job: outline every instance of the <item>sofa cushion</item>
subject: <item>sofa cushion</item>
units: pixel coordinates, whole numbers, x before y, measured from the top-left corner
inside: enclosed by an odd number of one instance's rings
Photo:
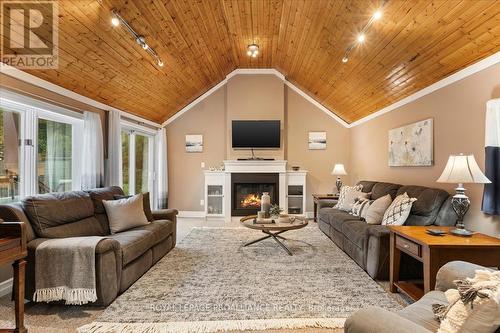
[[[432,304],[448,304],[445,296],[443,292],[439,291],[431,291],[424,295],[419,301],[412,304],[408,306],[399,312],[401,316],[427,329],[432,332],[436,332],[440,325],[439,321],[435,317],[432,311]]]
[[[94,207],[90,198],[89,194],[82,191],[75,191],[71,192],[52,193],[28,197],[21,201],[23,209],[27,216],[35,232],[38,237],[54,238],[87,236],[101,236],[106,234],[106,232],[94,215]]]
[[[373,186],[371,193],[371,199],[375,200],[388,194],[390,194],[392,199],[396,197],[398,190],[401,186],[401,185],[391,183],[379,182]]]
[[[152,247],[165,239],[172,234],[174,225],[173,221],[163,220],[158,220],[150,223],[150,224],[132,229],[109,236],[109,238],[117,240],[120,244],[122,255],[123,267],[130,263],[143,254]]]
[[[399,188],[398,195],[406,193],[412,198],[416,198],[418,200],[413,203],[410,215],[406,221],[405,225],[431,225],[435,223],[441,207],[449,196],[449,193],[443,190],[421,186],[403,186]]]
[[[367,240],[368,234],[367,230],[372,226],[362,221],[354,221],[345,221],[342,226],[342,232],[347,239],[349,240],[361,249],[364,249],[366,240]]]
[[[104,200],[102,201],[105,207],[108,217],[111,235],[113,234],[131,229],[140,226],[147,225],[149,222],[144,212],[143,205],[143,194],[139,194],[131,197],[115,200]]]
[[[362,191],[366,193],[368,193],[372,191],[373,187],[377,182],[373,181],[360,181],[356,184],[358,185],[362,185]]]
[[[340,232],[342,231],[342,224],[346,221],[354,220],[356,221],[360,221],[360,218],[352,215],[344,211],[339,210],[334,208],[321,208],[319,212],[320,219],[329,224],[336,230]]]

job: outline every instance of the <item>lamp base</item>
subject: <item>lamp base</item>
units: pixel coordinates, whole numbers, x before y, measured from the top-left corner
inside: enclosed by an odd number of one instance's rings
[[[337,193],[340,194],[340,191],[343,184],[340,178],[341,177],[337,177],[336,181],[336,185]]]
[[[471,236],[475,233],[471,231],[466,229],[455,228],[450,230],[450,233],[458,236],[467,237]]]

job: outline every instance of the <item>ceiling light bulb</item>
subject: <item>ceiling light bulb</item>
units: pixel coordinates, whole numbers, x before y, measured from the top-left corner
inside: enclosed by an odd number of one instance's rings
[[[382,12],[381,10],[377,10],[373,15],[373,20],[379,20],[382,16]]]
[[[247,53],[248,56],[252,56],[252,51],[248,50]]]
[[[164,65],[163,61],[160,59],[159,58],[157,64],[158,62],[158,66],[163,67]]]
[[[119,26],[120,22],[119,19],[115,16],[113,16],[111,20],[112,27],[113,25],[114,27]]]
[[[347,63],[348,61],[348,57],[346,56],[344,57],[343,57],[342,61],[343,63]]]
[[[257,57],[257,53],[256,52],[252,54],[252,57],[255,58]]]
[[[365,40],[365,35],[363,34],[359,34],[357,38],[357,40],[359,43],[363,43]]]
[[[143,49],[146,50],[149,48],[148,44],[147,43],[143,43],[142,46]]]

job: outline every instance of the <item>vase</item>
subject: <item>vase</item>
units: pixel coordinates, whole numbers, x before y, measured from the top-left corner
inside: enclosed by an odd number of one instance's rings
[[[266,219],[267,218],[269,217],[269,212],[271,204],[271,200],[270,196],[268,192],[263,192],[262,196],[261,197],[261,211],[265,212]]]

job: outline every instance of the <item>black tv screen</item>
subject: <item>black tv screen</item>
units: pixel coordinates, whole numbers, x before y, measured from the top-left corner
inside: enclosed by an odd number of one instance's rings
[[[232,147],[236,149],[263,148],[265,149],[280,148],[280,120],[249,120],[242,121],[234,120],[232,123]]]

